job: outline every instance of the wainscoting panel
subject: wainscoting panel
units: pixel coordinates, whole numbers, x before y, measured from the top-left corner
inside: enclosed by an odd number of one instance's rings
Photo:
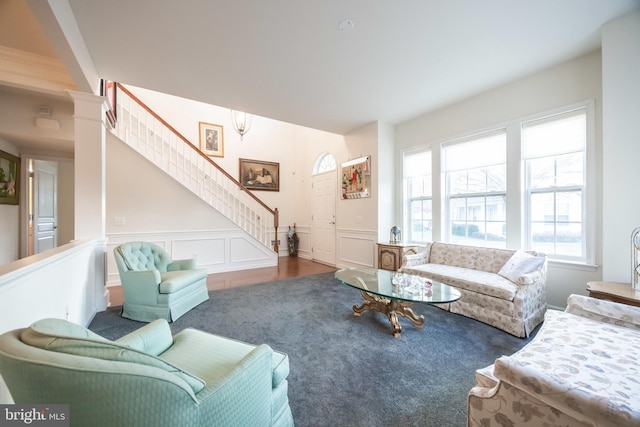
[[[195,258],[198,267],[207,269],[208,274],[273,266],[278,266],[278,254],[265,247],[249,235],[238,229],[225,230],[168,232],[129,233],[109,234],[107,246],[107,282],[108,286],[121,284],[113,253],[114,248],[122,243],[132,241],[145,241],[154,243],[168,251],[173,259]]]
[[[377,230],[355,230],[341,229],[337,231],[337,267],[356,267],[360,266],[375,267],[376,248],[378,236]]]
[[[312,259],[311,246],[311,226],[302,226],[296,225],[296,233],[299,239],[298,254],[299,257],[307,259]],[[287,254],[288,252],[288,245],[287,247]],[[288,233],[288,227],[287,230]]]
[[[222,265],[227,261],[225,246],[226,240],[223,236],[210,239],[203,239],[173,240],[171,252],[176,259],[182,259],[195,258],[198,265],[206,265],[210,266],[217,265]]]

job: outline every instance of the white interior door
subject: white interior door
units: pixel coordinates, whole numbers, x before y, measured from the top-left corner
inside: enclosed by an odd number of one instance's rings
[[[335,223],[336,201],[337,173],[336,170],[313,176],[312,181],[312,236],[311,243],[313,260],[319,262],[333,266],[336,264],[336,258]]]
[[[57,246],[57,166],[56,162],[37,161],[33,161],[33,199],[34,203],[33,210],[33,247],[34,255]]]

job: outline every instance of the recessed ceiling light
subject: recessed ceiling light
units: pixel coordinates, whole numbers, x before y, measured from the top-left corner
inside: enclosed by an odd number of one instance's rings
[[[340,31],[350,31],[354,28],[354,24],[352,20],[346,19],[345,19],[341,21],[340,22],[338,27]]]

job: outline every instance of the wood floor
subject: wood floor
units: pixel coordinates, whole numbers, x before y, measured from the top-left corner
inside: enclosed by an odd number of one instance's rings
[[[287,257],[279,257],[279,266],[253,269],[222,273],[211,274],[207,276],[207,286],[209,290],[214,290],[252,285],[267,282],[328,272],[336,271],[336,268],[298,257]],[[121,288],[120,286],[109,287],[110,295],[110,306],[117,306],[122,305],[123,299]]]

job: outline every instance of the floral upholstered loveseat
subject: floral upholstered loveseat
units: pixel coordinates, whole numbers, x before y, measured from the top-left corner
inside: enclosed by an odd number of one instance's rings
[[[640,426],[640,379],[638,375],[640,358],[640,308],[572,294],[568,299],[568,306],[564,312],[552,310],[547,312],[543,326],[531,342],[513,355],[500,357],[495,364],[476,372],[476,386],[470,392],[468,398],[468,427],[499,427],[510,426],[527,427],[550,426],[584,427],[605,426],[625,427]]]
[[[438,242],[433,242],[426,245],[421,253],[404,256],[400,271],[433,279],[455,287],[461,292],[461,297],[458,301],[448,304],[439,305],[439,307],[486,323],[519,337],[527,337],[534,328],[543,321],[547,309],[546,290],[547,257],[541,253],[458,245]]]

